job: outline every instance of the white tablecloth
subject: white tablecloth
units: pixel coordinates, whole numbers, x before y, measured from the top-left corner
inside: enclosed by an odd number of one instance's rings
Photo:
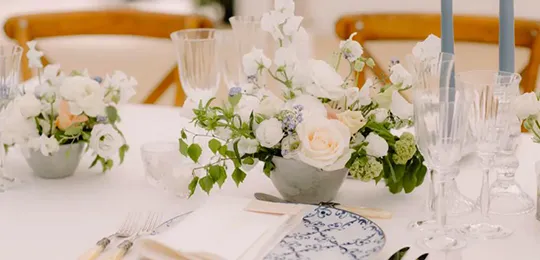
[[[92,158],[87,154],[74,177],[58,180],[45,180],[31,177],[31,171],[18,151],[10,153],[8,159],[10,169],[25,178],[26,182],[7,192],[0,194],[0,259],[11,260],[68,260],[75,259],[102,237],[115,230],[129,211],[157,210],[172,214],[195,208],[205,200],[206,195],[201,192],[190,200],[179,199],[147,184],[139,151],[141,144],[151,141],[166,140],[176,141],[179,136],[181,126],[187,124],[187,120],[179,118],[179,108],[153,106],[129,105],[121,109],[122,122],[121,126],[131,147],[123,165],[105,174],[100,173],[98,169],[87,169]],[[410,194],[391,195],[382,183],[377,187],[372,183],[364,183],[347,179],[336,199],[343,204],[384,208],[395,213],[392,220],[376,220],[387,236],[387,243],[382,252],[373,259],[386,260],[394,252],[405,246],[412,247],[404,260],[412,260],[425,251],[416,246],[415,234],[408,232],[406,228],[410,220],[421,219],[427,185]],[[515,234],[508,239],[488,241],[471,241],[462,254],[462,259],[469,260],[485,259],[496,260],[519,259],[540,259],[540,224],[531,213],[524,216],[493,218],[515,229]],[[536,183],[533,165],[540,153],[540,145],[535,145],[524,134],[518,153],[521,163],[516,177],[530,195],[536,194]],[[222,190],[212,190],[212,196],[223,194],[251,198],[255,191],[277,194],[269,179],[261,173],[251,172],[239,189],[229,180]],[[474,165],[462,171],[458,183],[463,192],[470,197],[477,197],[480,187],[480,174],[471,170]],[[478,215],[450,220],[467,222]],[[446,259],[440,255],[432,254],[431,259]],[[134,253],[126,259],[137,259]]]

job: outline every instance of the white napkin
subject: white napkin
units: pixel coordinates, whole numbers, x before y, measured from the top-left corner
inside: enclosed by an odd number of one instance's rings
[[[299,214],[293,218],[288,215],[276,215],[251,212],[244,210],[251,200],[247,199],[220,196],[210,198],[207,203],[171,229],[153,238],[154,241],[180,252],[205,252],[217,255],[225,259],[230,260],[258,259],[262,257],[281,240],[284,235],[299,222]]]

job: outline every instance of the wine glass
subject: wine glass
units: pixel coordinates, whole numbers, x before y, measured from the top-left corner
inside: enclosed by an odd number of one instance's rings
[[[462,155],[467,126],[467,110],[469,106],[465,97],[463,89],[452,85],[452,72],[454,64],[454,55],[447,53],[441,53],[436,61],[427,64],[417,74],[420,84],[415,85],[414,94],[415,128],[418,146],[427,164],[438,174],[434,181],[438,186],[436,217],[437,222],[440,226],[437,232],[421,239],[418,243],[430,249],[447,251],[461,248],[467,245],[465,241],[451,234],[446,226],[447,214],[447,207],[446,196],[448,187],[459,172],[458,166]]]
[[[0,45],[0,110],[3,110],[16,96],[20,94],[18,89],[20,69],[20,64],[23,50],[20,46],[9,44]],[[6,174],[5,167],[5,152],[3,143],[0,142],[0,192],[5,190],[15,183],[16,179]],[[2,124],[9,123],[4,121],[2,118]]]
[[[231,30],[222,30],[220,38],[220,49],[222,66],[221,66],[223,78],[228,89],[235,87],[240,87],[248,82],[248,78],[245,74],[243,70],[242,61],[243,55],[250,51],[242,52],[241,41],[237,38],[235,33]]]
[[[190,101],[197,103],[201,100],[214,97],[219,87],[221,70],[219,60],[219,31],[215,29],[187,29],[174,32],[170,35],[177,55],[179,74],[183,89]]]
[[[490,184],[489,179],[489,174],[494,164],[497,152],[504,143],[508,142],[510,135],[511,123],[515,117],[510,104],[513,99],[518,95],[521,76],[515,73],[484,70],[482,71],[471,71],[458,74],[456,77],[459,85],[466,90],[466,94],[471,103],[471,106],[469,118],[473,136],[476,140],[477,148],[477,153],[480,158],[483,178],[480,199],[480,205],[482,221],[472,224],[468,224],[459,229],[459,232],[473,238],[489,239],[502,238],[506,237],[512,234],[512,230],[499,225],[489,223],[489,209],[490,203],[489,188]]]

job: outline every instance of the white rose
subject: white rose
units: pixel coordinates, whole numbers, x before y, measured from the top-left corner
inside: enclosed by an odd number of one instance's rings
[[[254,76],[258,74],[259,68],[269,68],[271,65],[271,60],[264,55],[263,50],[255,48],[253,48],[250,52],[244,55],[242,59],[242,64],[244,71],[244,73],[248,76]]]
[[[269,118],[273,117],[279,113],[284,105],[284,101],[272,94],[269,95],[264,97],[257,108],[256,107],[255,113],[262,115],[267,118]]]
[[[105,99],[107,103],[112,103],[110,102],[121,104],[127,103],[131,97],[133,97],[136,93],[135,88],[138,83],[133,77],[128,77],[124,72],[120,71],[115,71],[111,76],[107,75],[105,78],[104,86],[106,86],[106,90]]]
[[[306,91],[316,97],[323,98],[328,98],[334,100],[338,100],[344,96],[345,90],[342,86],[344,82],[340,75],[336,72],[334,68],[327,63],[321,60],[310,60],[308,63],[309,72],[309,77],[311,81],[306,85]]]
[[[294,47],[280,47],[280,48],[276,50],[274,57],[274,64],[279,67],[283,66],[291,70],[291,74],[295,65],[298,61],[297,57],[296,56],[296,51]]]
[[[298,159],[307,164],[326,171],[331,171],[344,168],[346,163],[350,159],[351,151],[349,144],[351,136],[349,130],[344,124],[337,120],[330,120],[323,117],[310,118],[305,120],[297,126],[296,131],[300,140],[301,145],[298,152]]]
[[[412,76],[401,64],[397,63],[390,68],[390,73],[391,73],[390,77],[390,81],[394,84],[402,84],[403,87],[410,86],[412,85]]]
[[[288,36],[292,36],[295,35],[296,32],[298,32],[300,25],[303,19],[303,17],[299,16],[293,16],[288,18],[283,26],[283,33]]]
[[[36,123],[34,118],[27,119],[21,114],[20,110],[16,108],[14,103],[9,103],[0,113],[0,137],[1,143],[8,145],[19,144],[24,144],[30,140],[39,136]]]
[[[235,109],[237,114],[239,115],[243,122],[249,123],[250,116],[253,111],[259,106],[260,100],[257,98],[253,96],[246,95],[242,95],[242,96],[238,104]]]
[[[320,116],[326,117],[327,111],[324,105],[316,98],[310,95],[301,95],[290,101],[288,101],[285,105],[284,109],[293,111],[296,106],[302,107],[302,112],[303,118],[318,117],[322,117]]]
[[[258,151],[259,143],[256,139],[250,139],[243,137],[241,137],[238,143],[238,151],[241,157],[242,156],[246,154],[253,154],[257,152]]]
[[[392,95],[392,102],[390,107],[390,111],[396,116],[401,119],[408,119],[412,117],[413,115],[413,105],[406,101],[397,90]]]
[[[25,118],[29,118],[34,117],[40,114],[41,112],[41,105],[42,107],[41,101],[37,99],[33,93],[27,93],[24,95],[16,100],[16,104],[21,113]]]
[[[119,149],[124,143],[124,139],[111,125],[107,124],[95,124],[91,132],[91,137],[89,143],[90,148],[92,149],[101,157],[108,159],[117,153]]]
[[[100,84],[94,80],[87,77],[79,76],[72,76],[64,79],[59,90],[62,97],[69,102],[70,108],[70,112],[75,115],[79,115],[83,112],[89,116],[94,117],[98,115],[104,115],[105,111],[104,95],[104,91]]]
[[[379,123],[381,123],[386,120],[386,119],[388,116],[388,110],[384,108],[378,108],[373,110],[367,115],[369,116],[374,115],[374,120]]]
[[[268,32],[273,36],[274,40],[283,40],[285,37],[282,32],[280,26],[284,23],[287,18],[287,15],[283,14],[282,12],[276,11],[269,11],[271,12],[264,13],[261,19],[261,29],[264,31]]]
[[[387,155],[389,146],[387,142],[381,137],[373,132],[371,132],[365,139],[365,140],[368,144],[365,149],[367,154],[374,157],[383,157]]]
[[[525,93],[514,98],[511,104],[512,108],[517,116],[522,120],[532,115],[534,115],[540,112],[540,103],[535,93],[530,91],[529,93]]]
[[[47,82],[52,86],[59,86],[63,80],[64,79],[64,75],[63,74],[60,70],[60,65],[56,64],[51,64],[46,66],[45,65],[42,76],[41,75],[42,82]]]
[[[295,4],[293,0],[275,0],[274,5],[274,9],[282,13],[288,17],[294,15],[295,8]]]
[[[256,138],[263,147],[271,148],[275,146],[280,142],[284,135],[282,128],[282,123],[275,118],[271,118],[260,123],[255,133]]]
[[[363,52],[364,52],[362,47],[359,42],[353,40],[353,37],[357,34],[356,32],[350,35],[350,36],[347,40],[343,41],[340,42],[340,49],[343,54],[345,58],[351,62],[355,61],[362,56]]]
[[[436,59],[441,51],[441,39],[438,37],[432,34],[430,34],[424,41],[420,42],[417,43],[413,48],[412,52],[414,57],[420,60],[421,61],[431,60]]]
[[[44,134],[42,134],[39,139],[40,146],[39,147],[40,152],[45,156],[49,156],[57,152],[58,152],[60,147],[58,142],[54,136],[48,137]]]
[[[294,135],[288,135],[284,138],[282,139],[281,144],[281,153],[282,157],[286,159],[290,159],[295,158],[298,153],[300,146],[300,139],[299,139],[297,134],[292,134]]]
[[[349,128],[351,135],[352,135],[358,132],[367,122],[367,121],[364,117],[361,111],[353,111],[347,110],[347,111],[337,114],[337,116],[338,120],[344,124]]]

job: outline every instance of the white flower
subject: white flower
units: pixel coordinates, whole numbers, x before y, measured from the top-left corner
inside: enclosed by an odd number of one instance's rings
[[[296,51],[294,47],[280,47],[280,48],[276,50],[274,57],[274,64],[279,67],[285,66],[286,67],[292,69],[298,61],[297,57],[296,56]]]
[[[257,152],[258,150],[259,142],[255,139],[250,139],[243,137],[241,137],[238,143],[238,151],[241,157],[242,156],[246,154],[253,154]]]
[[[300,145],[300,139],[299,139],[297,134],[292,134],[294,135],[288,135],[284,138],[282,139],[281,144],[281,154],[283,158],[287,159],[291,159],[296,157],[299,151]]]
[[[340,42],[340,49],[344,56],[348,61],[353,62],[355,61],[362,56],[363,52],[364,52],[362,47],[359,42],[353,40],[353,37],[358,33],[354,32],[356,33],[351,34],[349,38],[347,40],[343,41]]]
[[[347,110],[343,112],[338,114],[337,115],[338,120],[344,124],[349,128],[351,135],[352,135],[359,131],[367,122],[362,113],[362,111],[353,111]]]
[[[39,51],[36,50],[36,41],[30,41],[26,43],[29,49],[27,53],[26,54],[29,64],[27,65],[31,68],[43,68],[43,65],[41,61],[41,57],[43,56],[43,52]]]
[[[231,138],[232,134],[232,130],[228,129],[230,128],[222,127],[217,127],[214,131],[214,135],[218,137],[220,139],[225,141]]]
[[[56,86],[60,85],[64,77],[63,73],[60,70],[60,65],[56,64],[51,64],[46,66],[45,67],[41,78],[44,82],[48,82],[51,86]]]
[[[284,101],[272,94],[269,95],[264,97],[257,108],[255,109],[255,113],[262,115],[267,118],[269,118],[273,117],[279,113],[284,105]]]
[[[48,137],[44,134],[42,134],[39,138],[39,149],[41,153],[45,156],[49,156],[57,152],[58,152],[60,147],[58,142],[54,136]]]
[[[540,112],[540,103],[535,93],[530,91],[529,93],[525,93],[514,98],[511,104],[512,108],[519,119],[523,120],[532,115],[534,115]]]
[[[105,99],[107,103],[113,102],[119,104],[123,104],[128,102],[130,98],[136,94],[135,88],[138,83],[133,77],[128,77],[124,72],[120,71],[115,71],[112,76],[106,75],[104,86],[106,86],[106,90]]]
[[[91,135],[89,143],[90,148],[94,150],[100,157],[107,159],[111,158],[114,155],[119,152],[119,148],[124,145],[124,140],[120,133],[116,130],[109,124],[95,124],[91,132]]]
[[[361,133],[357,133],[354,138],[352,142],[351,143],[352,146],[356,146],[360,144],[365,141],[365,138]]]
[[[242,122],[249,123],[250,116],[253,111],[259,107],[260,100],[257,98],[253,96],[246,95],[242,95],[242,96],[238,104],[235,109],[236,113],[241,117]]]
[[[275,0],[274,5],[274,9],[282,13],[286,16],[289,17],[294,15],[295,8],[295,4],[293,0]]]
[[[293,16],[288,18],[283,26],[283,34],[287,35],[288,36],[294,36],[298,31],[301,23],[303,19],[303,17],[299,16]]]
[[[441,39],[438,37],[432,34],[431,34],[422,42],[418,42],[414,47],[412,51],[414,57],[420,60],[421,61],[430,61],[437,58],[439,54],[441,51]]]
[[[304,62],[310,59],[312,55],[312,49],[310,37],[305,28],[301,27],[300,27],[296,33],[292,36],[292,42],[290,46],[295,48],[296,50],[296,58]]]
[[[401,119],[408,119],[412,117],[413,115],[413,105],[406,101],[397,90],[392,95],[392,102],[390,107],[390,111],[396,116]]]
[[[303,94],[299,96],[292,100],[289,100],[285,105],[284,109],[292,111],[294,110],[294,107],[298,105],[302,107],[302,112],[303,118],[319,117],[327,115],[327,111],[324,105],[316,98],[310,95]]]
[[[402,87],[411,86],[412,84],[412,75],[399,63],[397,63],[390,68],[390,73],[391,73],[390,77],[390,81],[394,84],[402,84]]]
[[[265,120],[261,122],[255,133],[256,138],[263,147],[271,148],[275,146],[280,142],[284,135],[282,128],[282,123],[275,118],[270,118],[272,119]]]
[[[39,136],[35,120],[32,118],[28,119],[24,117],[14,103],[9,103],[0,113],[0,137],[1,143],[8,145],[19,144],[24,144],[30,140],[34,138]]]
[[[307,164],[326,171],[332,171],[344,168],[346,163],[350,159],[351,153],[351,149],[349,149],[349,144],[351,136],[349,130],[344,124],[337,120],[330,120],[323,117],[316,117],[312,118],[307,118],[297,126],[296,131],[301,142],[301,146],[298,153],[298,159]]]
[[[244,71],[244,73],[248,76],[256,76],[260,68],[269,68],[271,65],[271,60],[264,55],[263,50],[255,48],[253,48],[250,53],[245,54],[242,59],[242,63]]]
[[[26,93],[26,94],[16,100],[16,105],[23,117],[28,118],[32,118],[40,114],[41,112],[41,105],[42,107],[41,101],[37,99],[33,93]]]
[[[365,140],[368,144],[365,149],[367,154],[374,157],[383,157],[387,155],[389,146],[385,139],[384,139],[378,135],[373,132],[371,132],[366,138]]]
[[[285,38],[281,30],[280,26],[284,23],[287,18],[287,16],[281,12],[277,11],[271,11],[264,14],[263,15],[261,19],[261,29],[268,32],[273,36],[274,40],[282,40]]]
[[[327,63],[323,61],[319,60],[310,60],[308,63],[308,67],[309,69],[308,74],[310,81],[306,86],[306,91],[316,97],[323,98],[328,98],[332,100],[338,100],[342,98],[345,93],[345,90],[342,86],[344,82],[340,75],[336,72],[334,68]]]
[[[368,117],[372,115],[374,115],[373,117],[374,119],[377,123],[381,123],[387,119],[388,115],[388,110],[384,108],[379,108],[372,110],[368,115]]]
[[[87,116],[94,117],[105,114],[104,92],[98,82],[87,77],[79,76],[73,76],[71,77],[67,77],[62,83],[59,90],[61,96],[70,103],[70,112],[75,115],[78,115],[84,112]]]

